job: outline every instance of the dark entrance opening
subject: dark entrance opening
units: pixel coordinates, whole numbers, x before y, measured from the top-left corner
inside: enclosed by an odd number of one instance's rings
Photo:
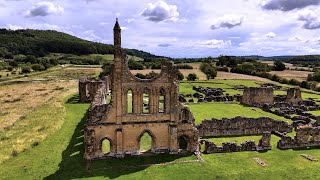
[[[187,150],[188,146],[188,137],[186,136],[180,136],[179,139],[179,149],[183,150]]]

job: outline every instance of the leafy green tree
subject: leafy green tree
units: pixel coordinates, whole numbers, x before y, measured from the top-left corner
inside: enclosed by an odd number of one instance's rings
[[[180,80],[180,81],[184,79],[184,75],[178,70],[177,77],[178,75],[178,80]]]
[[[280,61],[274,61],[274,66],[273,67],[275,71],[284,71],[286,68],[284,63]]]
[[[195,73],[190,73],[189,75],[188,73],[187,80],[190,81],[194,81],[199,78],[197,76]]]

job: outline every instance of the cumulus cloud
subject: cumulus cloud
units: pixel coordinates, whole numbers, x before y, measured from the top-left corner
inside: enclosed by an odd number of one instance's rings
[[[275,10],[286,11],[290,11],[296,9],[300,9],[304,8],[308,6],[314,5],[318,5],[320,4],[320,0],[263,0],[261,4],[262,8],[266,10]]]
[[[159,1],[153,4],[151,3],[148,3],[147,7],[139,14],[147,18],[147,20],[155,22],[168,21],[175,21],[179,20],[179,13],[177,10],[177,6],[175,5],[170,5],[163,1]]]
[[[32,7],[32,9],[27,12],[27,16],[35,17],[36,16],[46,16],[55,14],[59,14],[63,13],[64,9],[59,5],[56,5],[51,2],[49,2],[43,1],[45,2],[40,2],[36,4]]]
[[[204,41],[196,43],[196,45],[201,46],[207,47],[210,48],[218,48],[216,49],[226,48],[232,45],[232,44],[231,40],[224,41],[224,40],[211,39],[211,40]]]
[[[304,22],[303,27],[303,28],[312,30],[315,29],[319,29],[320,27],[320,21],[317,16],[313,11],[309,10],[304,10],[306,11],[302,11],[298,13],[298,19],[299,21],[303,21]]]
[[[272,39],[276,37],[276,34],[273,32],[270,32],[266,34],[263,36],[270,39]]]
[[[228,16],[224,16],[217,19],[211,27],[212,31],[213,30],[221,28],[226,28],[230,29],[235,27],[237,26],[241,26],[242,22],[243,24],[244,18],[243,16],[231,15],[226,15]]]
[[[162,44],[158,44],[159,47],[168,47],[173,45],[168,43],[164,43]]]
[[[82,35],[83,39],[85,39],[89,41],[97,41],[101,40],[101,37],[97,36],[94,32],[94,30],[88,30],[82,33],[84,34]]]
[[[8,24],[7,27],[12,30],[24,29],[20,26],[10,24]]]

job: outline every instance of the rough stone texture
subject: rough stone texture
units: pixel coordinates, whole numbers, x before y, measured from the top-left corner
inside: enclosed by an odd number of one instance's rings
[[[302,100],[301,92],[300,88],[291,88],[287,90],[286,102],[292,105],[299,105]]]
[[[104,86],[107,94],[109,91],[109,77],[104,77],[104,78],[100,80],[96,80],[88,77],[81,77],[79,80],[79,101],[83,103],[89,103],[93,100],[96,93],[98,89],[102,86]]]
[[[225,118],[221,120],[216,119],[206,120],[203,121],[202,124],[198,125],[199,135],[202,137],[216,137],[229,136],[252,135],[259,135],[266,131],[292,132],[292,127],[289,123],[284,121],[274,120],[268,117],[253,118],[241,117],[236,117],[231,119]]]
[[[209,140],[202,140],[202,142],[200,142],[205,144],[205,148],[203,152],[204,153],[208,154],[215,153],[224,153],[231,152],[250,151],[255,151],[257,150],[256,146],[255,141],[251,140],[246,141],[241,143],[239,147],[237,144],[238,143],[230,142],[224,142],[223,141],[222,146],[216,146],[215,143],[214,143]]]
[[[274,89],[272,88],[266,88],[262,87],[258,88],[256,87],[245,87],[242,99],[242,103],[247,105],[254,106],[260,106],[266,103],[269,104],[273,104],[274,100]]]
[[[257,149],[257,150],[261,151],[266,150],[271,150],[271,143],[270,145],[271,137],[271,133],[269,132],[264,132],[262,133],[262,137],[259,141],[259,143]]]
[[[111,75],[111,100],[109,104],[105,105],[106,91],[102,87],[98,90],[89,110],[89,117],[85,127],[84,137],[85,141],[85,149],[84,158],[88,160],[104,158],[108,156],[117,157],[122,157],[125,155],[140,155],[140,139],[144,133],[148,133],[152,137],[151,153],[178,153],[183,151],[192,152],[198,151],[199,147],[198,138],[198,131],[195,126],[194,118],[190,110],[179,102],[179,83],[177,77],[177,70],[171,62],[166,61],[162,62],[161,72],[158,76],[151,79],[140,79],[133,75],[128,68],[126,59],[121,47],[121,30],[117,21],[114,30],[114,63]],[[109,154],[102,152],[102,144],[103,140],[108,140],[111,146]],[[159,98],[162,93],[164,96],[164,109],[160,112]],[[144,94],[148,94],[149,104],[144,103],[145,98]],[[128,111],[128,100],[132,105],[132,112]],[[142,110],[144,106],[148,108],[147,113]],[[131,90],[132,101],[128,97]]]
[[[291,137],[290,137],[284,134],[282,135],[280,140],[277,145],[278,148],[281,149],[293,149],[297,148],[314,147],[320,147],[320,127],[314,127],[308,126],[304,125],[306,126],[301,126],[296,129],[296,135],[293,140]]]

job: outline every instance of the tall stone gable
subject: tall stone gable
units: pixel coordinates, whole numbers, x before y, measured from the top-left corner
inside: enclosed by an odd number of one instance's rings
[[[147,133],[151,136],[152,140],[151,150],[148,154],[166,153],[194,152],[198,150],[198,131],[195,126],[194,117],[189,109],[178,101],[179,86],[179,82],[177,78],[177,70],[170,61],[163,61],[161,67],[161,72],[158,76],[151,79],[139,79],[130,72],[125,56],[121,47],[121,29],[117,19],[114,28],[114,63],[111,75],[111,99],[109,104],[99,104],[101,99],[105,99],[108,97],[98,97],[107,95],[101,92],[105,89],[99,90],[95,98],[97,102],[92,102],[89,111],[89,117],[85,129],[85,152],[84,157],[88,160],[105,158],[109,156],[116,157],[122,157],[126,155],[140,155],[140,140],[143,134]],[[102,152],[102,142],[107,139],[110,143],[110,152],[106,153]],[[146,105],[144,102],[145,97],[144,94],[148,94],[149,102],[147,105],[148,112],[143,112]],[[160,93],[165,99],[159,99]],[[160,100],[164,104],[160,109]],[[129,103],[133,104],[131,108],[127,107]],[[129,91],[131,98],[128,96]]]

